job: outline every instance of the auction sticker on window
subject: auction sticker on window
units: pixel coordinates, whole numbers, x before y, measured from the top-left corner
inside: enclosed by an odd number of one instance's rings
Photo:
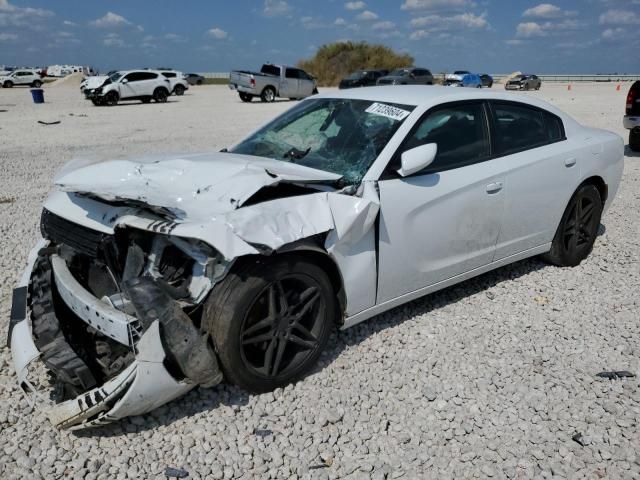
[[[405,119],[411,112],[399,108],[384,104],[380,103],[374,103],[366,109],[365,112],[386,117],[398,121]]]

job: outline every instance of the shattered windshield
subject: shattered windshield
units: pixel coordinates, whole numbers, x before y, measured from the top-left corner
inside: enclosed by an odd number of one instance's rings
[[[342,175],[344,183],[351,185],[360,183],[364,175],[399,127],[415,106],[374,102],[369,100],[341,99],[318,99],[303,102],[282,115],[266,126],[234,147],[230,152],[242,154],[272,158]]]

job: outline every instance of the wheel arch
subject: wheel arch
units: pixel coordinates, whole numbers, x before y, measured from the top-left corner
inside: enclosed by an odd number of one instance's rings
[[[327,274],[329,278],[338,302],[339,309],[337,321],[341,326],[343,322],[346,309],[347,301],[342,274],[337,264],[325,249],[315,239],[311,238],[289,244],[282,247],[272,254],[279,257],[292,256],[301,258],[321,268]],[[244,265],[269,258],[264,255],[257,254],[255,255],[248,255],[238,258],[232,268],[238,269],[242,270]]]
[[[266,85],[261,92],[261,96],[267,89],[272,89],[277,97],[278,93],[278,89],[273,85]]]
[[[585,179],[576,189],[576,191],[581,187],[585,185],[592,185],[596,187],[600,195],[603,205],[605,204],[608,198],[608,186],[602,177],[595,175]]]

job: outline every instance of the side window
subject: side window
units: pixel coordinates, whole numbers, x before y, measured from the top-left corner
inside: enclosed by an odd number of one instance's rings
[[[151,72],[142,72],[141,71],[139,80],[152,80],[157,78],[159,76],[155,73]]]
[[[172,72],[163,72],[163,76],[167,78],[174,78],[176,77],[176,73]]]
[[[544,112],[544,120],[546,127],[547,131],[547,135],[550,143],[561,141],[564,139],[564,129],[561,120],[556,116],[548,112]]]
[[[476,163],[490,157],[490,146],[486,123],[485,111],[482,103],[469,103],[442,107],[430,112],[417,126],[405,141],[402,147],[401,152],[423,145],[433,143],[437,144],[437,154],[435,160],[428,168],[427,172],[438,172]],[[395,163],[399,164],[399,157]]]
[[[543,145],[549,143],[548,133],[545,124],[542,111],[522,105],[494,103],[495,132],[497,143],[498,154],[503,155],[538,147]]]
[[[139,81],[143,78],[141,78],[142,73],[138,72],[133,72],[128,74],[122,79],[124,80],[125,79],[129,82],[134,82]]]
[[[285,73],[285,77],[288,78],[293,79],[297,79],[298,77],[297,71],[294,69],[287,68]]]

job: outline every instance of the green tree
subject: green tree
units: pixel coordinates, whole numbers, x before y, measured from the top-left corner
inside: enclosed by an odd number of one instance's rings
[[[313,58],[298,62],[298,66],[316,77],[320,86],[336,86],[340,80],[356,70],[367,69],[385,69],[390,70],[414,65],[414,58],[410,55],[397,53],[383,45],[372,45],[365,42],[353,42],[349,41],[323,45],[318,50]]]

